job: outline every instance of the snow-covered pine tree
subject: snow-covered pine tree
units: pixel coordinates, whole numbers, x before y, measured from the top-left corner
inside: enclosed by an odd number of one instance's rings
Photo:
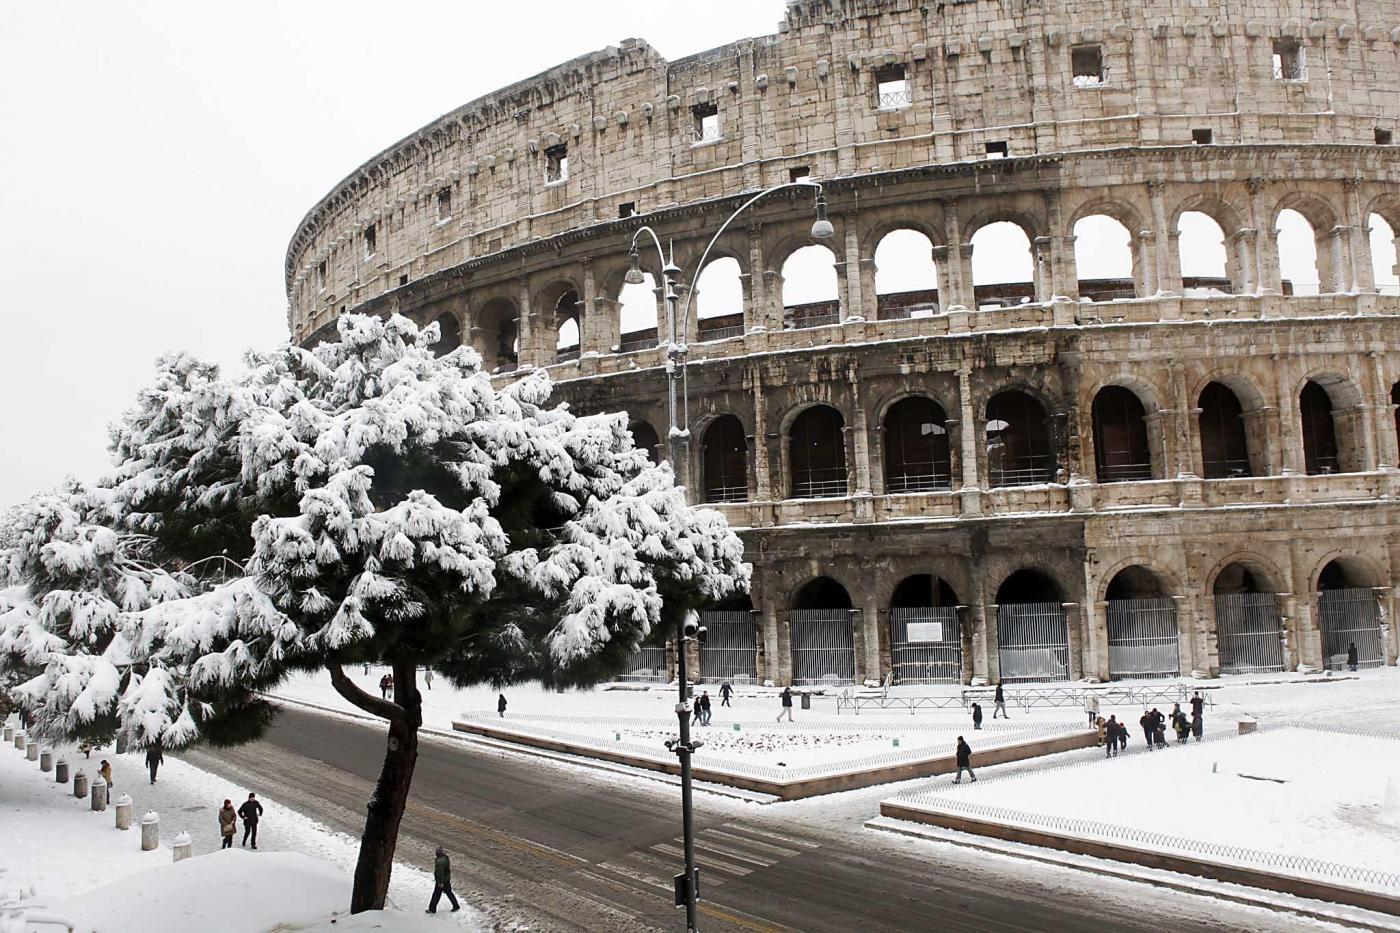
[[[654,466],[633,446],[623,415],[578,416],[548,402],[552,387],[545,373],[530,374],[497,392],[469,348],[436,358],[437,325],[421,329],[408,320],[346,315],[339,320],[339,340],[308,350],[289,346],[248,358],[249,372],[233,381],[184,356],[165,358],[156,381],[112,434],[118,464],[92,511],[118,536],[140,541],[185,593],[124,608],[113,625],[133,664],[169,677],[144,676],[144,707],[160,686],[165,709],[186,706],[194,732],[237,740],[263,725],[247,694],[297,670],[325,669],[344,698],[389,723],[384,766],[368,808],[351,910],[382,908],[416,758],[421,712],[416,670],[428,664],[458,685],[535,678],[559,685],[587,685],[611,674],[661,622],[748,588],[741,543],[717,513],[689,508],[667,465]],[[393,701],[366,694],[342,670],[365,661],[392,667]],[[11,589],[36,604],[46,598],[48,584],[25,566],[11,574]],[[31,663],[56,664],[77,654],[70,640],[48,641]],[[36,679],[25,693],[41,711],[50,682]],[[124,706],[114,701],[102,712],[122,727]],[[170,732],[167,746],[196,738]],[[23,616],[12,610],[4,617],[22,628]]]

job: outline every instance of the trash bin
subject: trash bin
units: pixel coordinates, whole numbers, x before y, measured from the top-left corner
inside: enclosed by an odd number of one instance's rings
[[[801,702],[801,709],[806,710],[811,710],[811,697],[810,693],[803,691],[800,696]]]

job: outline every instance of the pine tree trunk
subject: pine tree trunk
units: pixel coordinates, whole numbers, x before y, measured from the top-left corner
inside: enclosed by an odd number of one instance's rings
[[[418,730],[421,724],[421,699],[416,686],[416,666],[395,664],[393,670],[395,700],[408,714],[391,721],[383,766],[368,807],[354,879],[351,913],[384,909],[391,873],[399,828],[406,806],[418,753]]]

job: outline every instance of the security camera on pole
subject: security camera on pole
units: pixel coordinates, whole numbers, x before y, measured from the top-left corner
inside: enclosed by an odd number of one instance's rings
[[[650,226],[642,226],[633,234],[630,251],[630,267],[625,278],[627,284],[645,284],[637,241],[645,234],[651,239],[661,263],[668,335],[666,365],[669,430],[667,440],[668,458],[676,471],[686,461],[680,454],[683,440],[688,440],[688,384],[686,378],[686,357],[688,350],[684,336],[677,333],[678,322],[676,280],[682,271],[663,248],[659,237]],[[684,872],[675,877],[675,905],[686,909],[687,931],[693,933],[697,930],[696,912],[699,895],[699,876],[695,864],[692,811],[691,755],[704,744],[690,739],[686,646],[691,640],[703,646],[707,630],[689,613],[680,624],[677,636],[677,662],[679,738],[668,740],[665,745],[678,756],[681,775],[684,863]],[[713,246],[737,217],[762,198],[779,191],[798,188],[815,189],[815,219],[811,229],[812,238],[824,240],[834,237],[834,229],[827,216],[827,207],[820,183],[805,179],[775,186],[758,193],[745,202],[728,217],[709,241],[698,262],[679,317],[682,322],[689,320],[689,309],[699,275]]]

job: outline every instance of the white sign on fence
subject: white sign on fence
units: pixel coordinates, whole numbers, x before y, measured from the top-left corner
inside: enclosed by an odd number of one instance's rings
[[[907,627],[907,638],[909,643],[943,642],[943,622],[908,622]]]

